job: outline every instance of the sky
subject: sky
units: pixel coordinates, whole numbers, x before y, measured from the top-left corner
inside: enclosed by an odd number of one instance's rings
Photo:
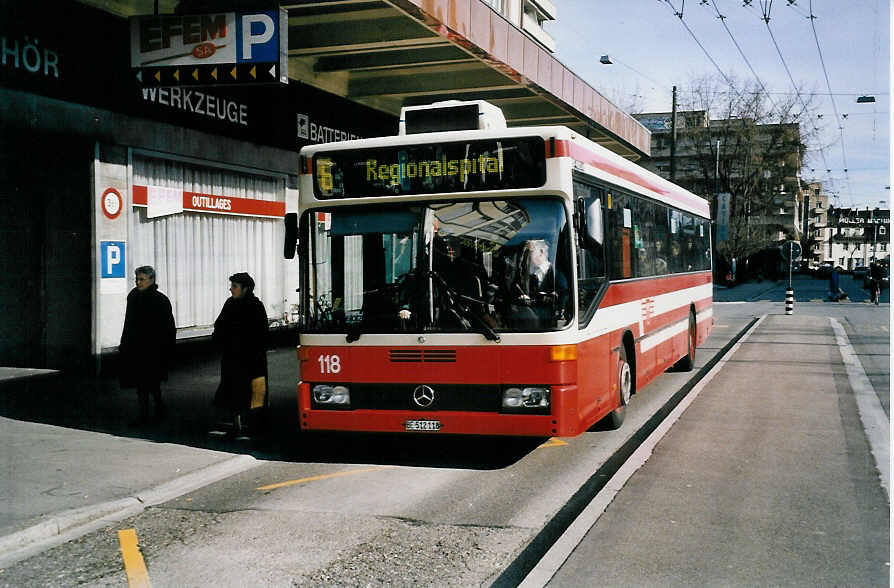
[[[671,112],[673,85],[681,92],[692,80],[708,75],[754,81],[755,76],[772,97],[794,96],[795,86],[814,94],[817,117],[810,122],[819,129],[819,139],[809,144],[801,179],[821,181],[832,206],[890,208],[891,159],[890,150],[891,0],[555,0],[557,19],[543,26],[557,42],[556,58],[622,109],[646,112]],[[875,96],[875,103],[856,103],[858,96]],[[609,55],[613,64],[601,65],[600,56]]]

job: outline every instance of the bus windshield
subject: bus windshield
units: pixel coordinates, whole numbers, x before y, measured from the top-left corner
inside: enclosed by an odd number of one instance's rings
[[[351,340],[368,333],[429,332],[475,332],[497,341],[501,332],[555,331],[567,325],[572,315],[569,225],[561,199],[535,197],[497,200],[414,202],[410,204],[368,207],[344,207],[309,211],[306,221],[308,250],[308,290],[302,331],[320,333],[346,333]]]

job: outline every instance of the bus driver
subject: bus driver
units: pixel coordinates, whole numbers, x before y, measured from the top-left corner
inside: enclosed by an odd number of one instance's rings
[[[556,312],[564,312],[568,299],[568,281],[561,272],[557,272],[550,261],[549,245],[543,238],[526,241],[521,268],[514,289],[517,294],[516,303],[512,305],[513,318],[519,328],[535,328],[539,325],[547,325],[555,322]]]

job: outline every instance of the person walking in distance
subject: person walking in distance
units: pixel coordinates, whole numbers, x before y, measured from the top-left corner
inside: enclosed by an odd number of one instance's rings
[[[268,327],[267,313],[263,304],[254,294],[255,282],[248,273],[240,272],[229,277],[231,297],[225,303],[214,325],[212,339],[221,351],[221,380],[214,399],[214,406],[229,413],[233,420],[233,434],[243,437],[247,434],[249,416],[254,426],[267,402],[266,386],[267,364],[266,354]]]
[[[135,286],[128,295],[123,329],[119,346],[120,365],[119,380],[122,388],[136,387],[140,415],[130,426],[140,426],[149,422],[149,396],[153,398],[155,405],[154,417],[156,421],[162,420],[167,412],[161,395],[160,382],[167,380],[169,362],[172,358],[176,336],[176,328],[169,299],[157,289],[155,270],[150,266],[142,266],[135,269]]]
[[[869,275],[870,281],[870,298],[872,302],[878,305],[880,301],[881,284],[884,277],[884,270],[881,265],[877,261],[873,261],[870,265]]]
[[[829,297],[831,301],[839,301],[841,298],[841,293],[839,283],[839,274],[837,266],[833,266],[829,278]]]

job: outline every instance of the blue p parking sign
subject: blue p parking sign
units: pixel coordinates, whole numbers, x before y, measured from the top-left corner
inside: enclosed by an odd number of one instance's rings
[[[125,253],[125,242],[117,241],[101,241],[100,246],[101,278],[124,278],[126,274]]]

